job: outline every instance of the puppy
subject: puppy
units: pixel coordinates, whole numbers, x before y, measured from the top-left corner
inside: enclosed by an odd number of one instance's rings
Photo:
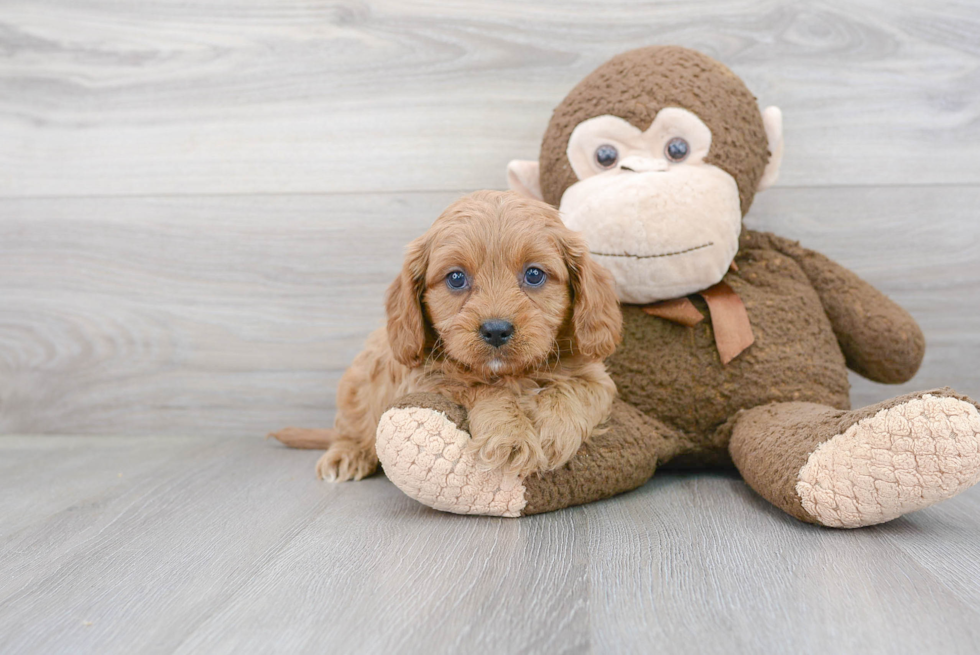
[[[480,191],[449,205],[425,234],[408,245],[402,272],[386,292],[387,328],[375,331],[340,381],[334,430],[285,429],[272,435],[292,447],[328,448],[316,466],[319,477],[334,480],[360,479],[376,471],[375,433],[382,413],[398,398],[412,392],[437,392],[468,409],[470,448],[485,467],[507,466],[522,476],[562,466],[609,414],[616,389],[602,362],[613,351],[620,338],[622,320],[611,275],[591,259],[584,239],[563,225],[554,207],[507,192]]]

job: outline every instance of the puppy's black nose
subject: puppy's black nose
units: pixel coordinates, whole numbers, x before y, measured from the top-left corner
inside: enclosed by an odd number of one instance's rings
[[[483,323],[480,328],[480,334],[484,341],[495,347],[500,347],[507,343],[512,336],[514,331],[512,323],[501,319],[492,319]]]

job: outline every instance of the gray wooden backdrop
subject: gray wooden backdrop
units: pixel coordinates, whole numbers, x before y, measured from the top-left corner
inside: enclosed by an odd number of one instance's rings
[[[491,2],[324,2],[317,0],[145,0],[1,0],[0,5],[0,433],[253,436],[287,424],[323,425],[332,421],[335,383],[368,332],[382,321],[382,291],[398,269],[402,245],[417,234],[456,196],[477,188],[502,188],[509,158],[533,158],[552,108],[578,80],[617,51],[669,42],[697,48],[725,62],[746,80],[761,102],[783,108],[787,147],[780,183],[757,199],[747,225],[794,237],[851,267],[905,305],[924,326],[929,345],[924,367],[907,389],[949,384],[980,397],[980,6],[975,2],[880,1],[778,2],[772,0],[629,2],[495,0]],[[854,403],[872,402],[900,391],[854,378]]]

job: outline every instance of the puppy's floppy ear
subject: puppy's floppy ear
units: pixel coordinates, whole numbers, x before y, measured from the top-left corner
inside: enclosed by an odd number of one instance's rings
[[[613,353],[621,339],[622,317],[612,275],[597,263],[590,255],[585,241],[579,234],[570,231],[563,239],[563,250],[570,276],[573,296],[572,325],[575,351],[592,358],[604,359]]]
[[[424,363],[429,342],[429,330],[426,324],[422,300],[425,289],[425,275],[428,264],[428,244],[425,237],[421,237],[408,244],[402,271],[389,287],[386,296],[387,330],[390,347],[396,360],[409,367],[416,367]]]

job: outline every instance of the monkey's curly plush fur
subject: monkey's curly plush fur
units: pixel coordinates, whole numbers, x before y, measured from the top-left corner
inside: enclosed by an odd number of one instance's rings
[[[468,440],[465,410],[423,395],[400,399],[379,420],[378,445],[387,474],[408,495],[443,511],[511,516],[532,514],[590,502],[638,487],[663,466],[735,466],[752,488],[780,509],[801,520],[845,529],[884,522],[950,497],[980,481],[980,404],[947,388],[902,395],[872,406],[851,410],[847,368],[880,383],[900,383],[911,379],[922,360],[926,342],[913,317],[879,291],[825,256],[776,235],[746,230],[741,223],[756,194],[776,181],[783,148],[781,112],[773,106],[761,111],[752,93],[732,71],[704,54],[674,46],[653,46],[615,56],[579,83],[553,112],[537,161],[510,162],[507,179],[513,188],[558,206],[565,225],[581,230],[591,250],[615,278],[623,314],[623,341],[607,363],[619,393],[605,430],[595,435],[562,468],[521,479],[485,474],[460,449]]]

